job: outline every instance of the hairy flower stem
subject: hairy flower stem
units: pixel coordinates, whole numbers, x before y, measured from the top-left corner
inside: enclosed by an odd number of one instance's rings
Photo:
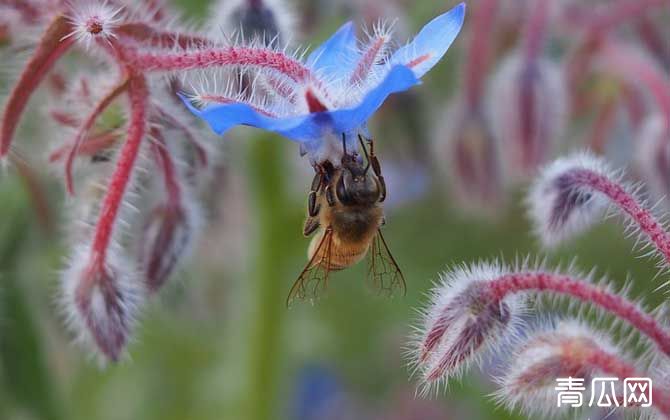
[[[133,76],[130,82],[129,93],[131,112],[127,139],[120,152],[114,173],[112,175],[102,206],[93,241],[92,250],[94,255],[100,262],[104,262],[106,255],[117,219],[118,213],[131,178],[142,140],[145,136],[147,123],[146,118],[148,93],[145,79],[141,76]]]
[[[279,296],[286,292],[283,281],[279,281],[290,269],[281,262],[289,260],[287,238],[292,237],[289,224],[276,222],[280,220],[286,220],[290,216],[282,214],[291,206],[286,197],[283,163],[281,157],[283,146],[274,139],[267,141],[256,141],[251,145],[249,163],[250,189],[253,195],[253,203],[256,213],[257,232],[255,236],[258,253],[253,261],[255,275],[250,283],[253,287],[252,318],[250,322],[250,346],[251,352],[248,366],[249,376],[249,389],[244,390],[244,415],[240,417],[252,420],[269,420],[274,418],[273,408],[277,400],[279,345],[285,309]]]
[[[648,373],[638,371],[634,366],[623,360],[615,355],[605,351],[597,346],[595,346],[585,351],[587,353],[583,359],[583,363],[592,369],[617,378],[632,378],[649,377]],[[653,407],[660,412],[666,415],[670,415],[670,392],[656,385],[653,389]]]
[[[646,209],[638,200],[635,196],[628,192],[623,186],[604,175],[585,169],[577,169],[570,172],[571,181],[592,190],[602,193],[618,208],[631,218],[631,219],[639,228],[662,256],[666,265],[670,266],[670,235],[665,230],[659,221],[653,215],[650,210]]]
[[[480,107],[483,86],[491,58],[493,46],[491,39],[492,34],[495,27],[494,23],[498,7],[498,0],[485,0],[480,2],[474,13],[472,29],[470,39],[465,71],[466,87],[468,104],[472,110]]]
[[[632,84],[639,83],[645,86],[649,91],[657,105],[659,110],[663,116],[666,130],[670,131],[670,81],[661,68],[654,66],[652,61],[646,60],[639,56],[639,53],[631,48],[612,43],[608,43],[602,49],[601,56],[602,64],[608,71]]]
[[[214,66],[247,66],[270,69],[276,71],[297,82],[304,82],[312,77],[310,70],[297,60],[291,58],[280,52],[259,48],[230,46],[221,48],[212,48],[208,50],[180,53],[168,53],[142,52],[132,48],[121,48],[121,55],[128,64],[138,71],[173,71],[177,70],[202,69]]]
[[[163,136],[160,130],[152,129],[151,131],[152,137],[159,141],[153,143],[152,145],[156,158],[158,164],[161,169],[168,203],[173,206],[179,206],[181,202],[181,195],[180,186],[178,181],[177,168],[168,150]]]
[[[74,184],[72,172],[74,161],[81,145],[98,118],[120,94],[126,91],[129,85],[129,77],[124,77],[121,82],[115,85],[99,102],[80,127],[78,131],[73,145],[67,157],[65,168],[66,187],[69,194],[74,196]]]
[[[521,160],[524,167],[530,168],[542,153],[540,149],[544,146],[543,142],[533,141],[537,130],[541,130],[536,125],[538,117],[534,114],[538,112],[535,92],[535,81],[538,77],[537,60],[542,51],[544,45],[548,27],[549,1],[538,1],[531,10],[527,23],[524,29],[524,47],[524,65],[522,73],[520,74],[518,104],[521,118],[519,122],[522,147],[521,152]]]
[[[5,106],[0,127],[0,158],[5,157],[9,151],[16,127],[30,97],[55,63],[75,42],[74,37],[66,37],[72,32],[72,28],[66,17],[58,15],[51,23],[42,36],[37,48],[14,87]]]
[[[506,297],[515,293],[531,291],[551,292],[569,296],[590,304],[595,305],[613,314],[628,323],[651,339],[663,353],[670,356],[670,332],[666,329],[652,316],[646,313],[636,304],[617,294],[582,280],[576,279],[570,276],[544,272],[523,272],[505,275],[486,284],[487,289],[493,301],[501,301]]]

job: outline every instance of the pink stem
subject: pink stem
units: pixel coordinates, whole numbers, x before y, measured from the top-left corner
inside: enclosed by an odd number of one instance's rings
[[[670,332],[663,328],[655,318],[641,310],[639,306],[623,297],[602,288],[570,276],[544,272],[523,272],[504,275],[482,286],[487,288],[491,296],[491,300],[502,301],[509,295],[532,290],[562,294],[597,306],[615,315],[643,333],[653,341],[663,353],[670,356]]]
[[[157,162],[161,168],[169,203],[174,206],[178,206],[181,199],[180,185],[177,179],[177,171],[174,163],[168,151],[163,134],[156,128],[151,128],[151,134],[156,141],[152,143],[152,148],[155,154]]]
[[[629,47],[613,43],[608,43],[601,51],[601,58],[604,68],[608,71],[622,78],[627,82],[633,84],[640,82],[644,84],[654,98],[664,118],[666,129],[670,130],[670,82],[661,69],[654,65],[651,60],[646,60],[640,56],[638,52]]]
[[[87,138],[78,149],[77,154],[79,156],[92,156],[101,151],[107,149],[115,144],[120,137],[119,133],[113,131],[105,132],[105,133]],[[56,162],[71,154],[73,149],[72,145],[68,144],[58,148],[49,155],[49,162]]]
[[[145,79],[140,76],[132,76],[129,83],[129,95],[131,111],[127,139],[121,150],[102,205],[98,222],[96,226],[92,247],[93,256],[100,263],[104,263],[114,227],[116,222],[119,209],[131,178],[142,140],[146,133],[147,123],[147,106],[148,92]]]
[[[588,283],[566,275],[540,272],[529,272],[507,274],[481,285],[482,293],[488,293],[488,302],[502,302],[507,296],[517,293],[533,290],[563,294],[600,307],[627,322],[649,337],[665,354],[670,355],[670,332],[666,331],[652,316],[642,311],[637,305],[618,295]],[[443,313],[433,325],[423,342],[421,354],[419,360],[424,361],[440,341],[450,323]]]
[[[670,66],[670,55],[667,46],[667,41],[651,19],[647,16],[641,16],[636,25],[637,32],[638,32],[641,39],[657,59],[667,67]]]
[[[377,61],[378,57],[386,42],[386,37],[380,36],[372,40],[365,51],[362,55],[349,81],[350,84],[354,84],[365,80],[366,75],[369,73],[370,69]]]
[[[78,153],[79,148],[98,118],[116,98],[128,88],[129,80],[126,76],[122,81],[113,87],[100,101],[89,115],[81,126],[80,126],[65,164],[65,174],[67,191],[70,195],[74,195],[74,187],[72,171],[74,160]]]
[[[30,97],[55,63],[74,43],[74,37],[63,38],[73,31],[65,16],[58,15],[51,23],[43,35],[37,48],[14,87],[5,106],[2,118],[2,124],[0,132],[0,157],[6,156],[9,150],[16,127]]]
[[[468,50],[468,55],[465,66],[465,79],[467,96],[468,102],[471,108],[478,108],[482,92],[482,88],[486,73],[488,69],[492,51],[492,44],[491,40],[494,27],[495,17],[497,13],[498,0],[483,0],[475,10],[473,20],[472,29],[470,33],[471,40]]]
[[[588,354],[583,362],[595,370],[597,370],[613,377],[621,379],[647,377],[647,374],[637,371],[635,367],[617,356],[605,351],[598,346],[588,349]],[[653,407],[663,414],[670,415],[670,393],[666,390],[660,387],[655,382],[653,390]]]
[[[524,29],[524,33],[523,37],[524,41],[525,55],[527,62],[533,62],[540,53],[544,44],[548,21],[549,7],[549,1],[537,1],[534,8],[532,10],[530,16]]]
[[[521,150],[521,164],[525,170],[532,170],[535,162],[541,154],[541,149],[543,142],[534,141],[534,137],[542,138],[542,133],[536,133],[537,128],[535,123],[540,116],[534,115],[537,111],[535,91],[535,83],[537,68],[537,60],[542,51],[547,31],[549,1],[537,1],[531,11],[530,16],[524,29],[524,64],[522,72],[519,77],[519,112],[520,141],[523,146]]]
[[[65,111],[57,110],[51,110],[49,113],[54,120],[54,121],[63,126],[71,128],[75,128],[79,127],[80,123],[79,119],[74,115]]]
[[[131,48],[125,48],[119,47],[122,58],[133,68],[138,72],[149,71],[166,71],[200,69],[215,66],[250,66],[270,69],[283,74],[296,82],[303,82],[313,78],[310,70],[298,61],[280,52],[259,48],[231,46],[183,53],[168,53],[144,52]]]
[[[571,171],[572,177],[572,181],[603,194],[621,210],[633,220],[656,248],[663,256],[666,264],[670,266],[670,236],[652,214],[648,209],[644,208],[640,202],[622,186],[607,177],[589,170],[583,169]]]

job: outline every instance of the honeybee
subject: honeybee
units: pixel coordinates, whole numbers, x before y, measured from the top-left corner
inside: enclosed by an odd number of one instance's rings
[[[328,161],[317,167],[308,198],[308,213],[303,230],[304,236],[308,237],[315,233],[308,248],[308,262],[291,289],[287,301],[287,307],[295,299],[312,299],[317,297],[319,291],[327,286],[329,273],[350,267],[368,256],[368,277],[373,287],[382,292],[392,293],[397,290],[404,294],[406,289],[404,277],[394,258],[390,252],[380,229],[385,222],[382,204],[386,197],[386,186],[379,162],[374,153],[374,143],[369,139],[370,151],[369,154],[363,138],[359,135],[359,141],[365,156],[366,163],[355,154],[347,154],[345,139],[343,135],[343,155],[340,167],[336,168]]]

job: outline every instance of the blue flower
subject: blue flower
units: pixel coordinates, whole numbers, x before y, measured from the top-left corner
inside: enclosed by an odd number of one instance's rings
[[[260,48],[259,54],[251,47],[239,47],[235,54],[250,54],[244,63],[255,75],[250,92],[233,92],[230,83],[223,93],[212,93],[209,80],[203,81],[206,86],[189,96],[180,95],[191,112],[206,121],[215,132],[220,134],[237,125],[247,125],[275,132],[301,144],[301,150],[308,153],[315,164],[328,160],[337,165],[342,155],[342,136],[346,138],[348,150],[356,150],[356,134],[366,133],[366,122],[391,94],[404,91],[420,83],[419,79],[441,59],[460,31],[464,19],[465,5],[462,3],[428,23],[411,42],[389,55],[388,48],[391,37],[389,31],[379,26],[365,43],[358,42],[351,22],[346,23],[329,39],[309,55],[303,62],[273,50]]]

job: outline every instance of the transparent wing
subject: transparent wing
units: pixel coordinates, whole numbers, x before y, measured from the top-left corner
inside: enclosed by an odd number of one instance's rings
[[[372,288],[382,294],[390,296],[397,292],[403,295],[406,293],[406,285],[404,277],[389,249],[380,229],[376,236],[373,240],[368,255],[368,279]]]
[[[324,234],[319,243],[314,254],[301,273],[293,285],[287,298],[286,305],[290,306],[295,299],[304,300],[313,300],[317,299],[320,292],[326,289],[330,270],[330,261],[332,249],[332,242],[333,236],[331,226],[324,231]]]

